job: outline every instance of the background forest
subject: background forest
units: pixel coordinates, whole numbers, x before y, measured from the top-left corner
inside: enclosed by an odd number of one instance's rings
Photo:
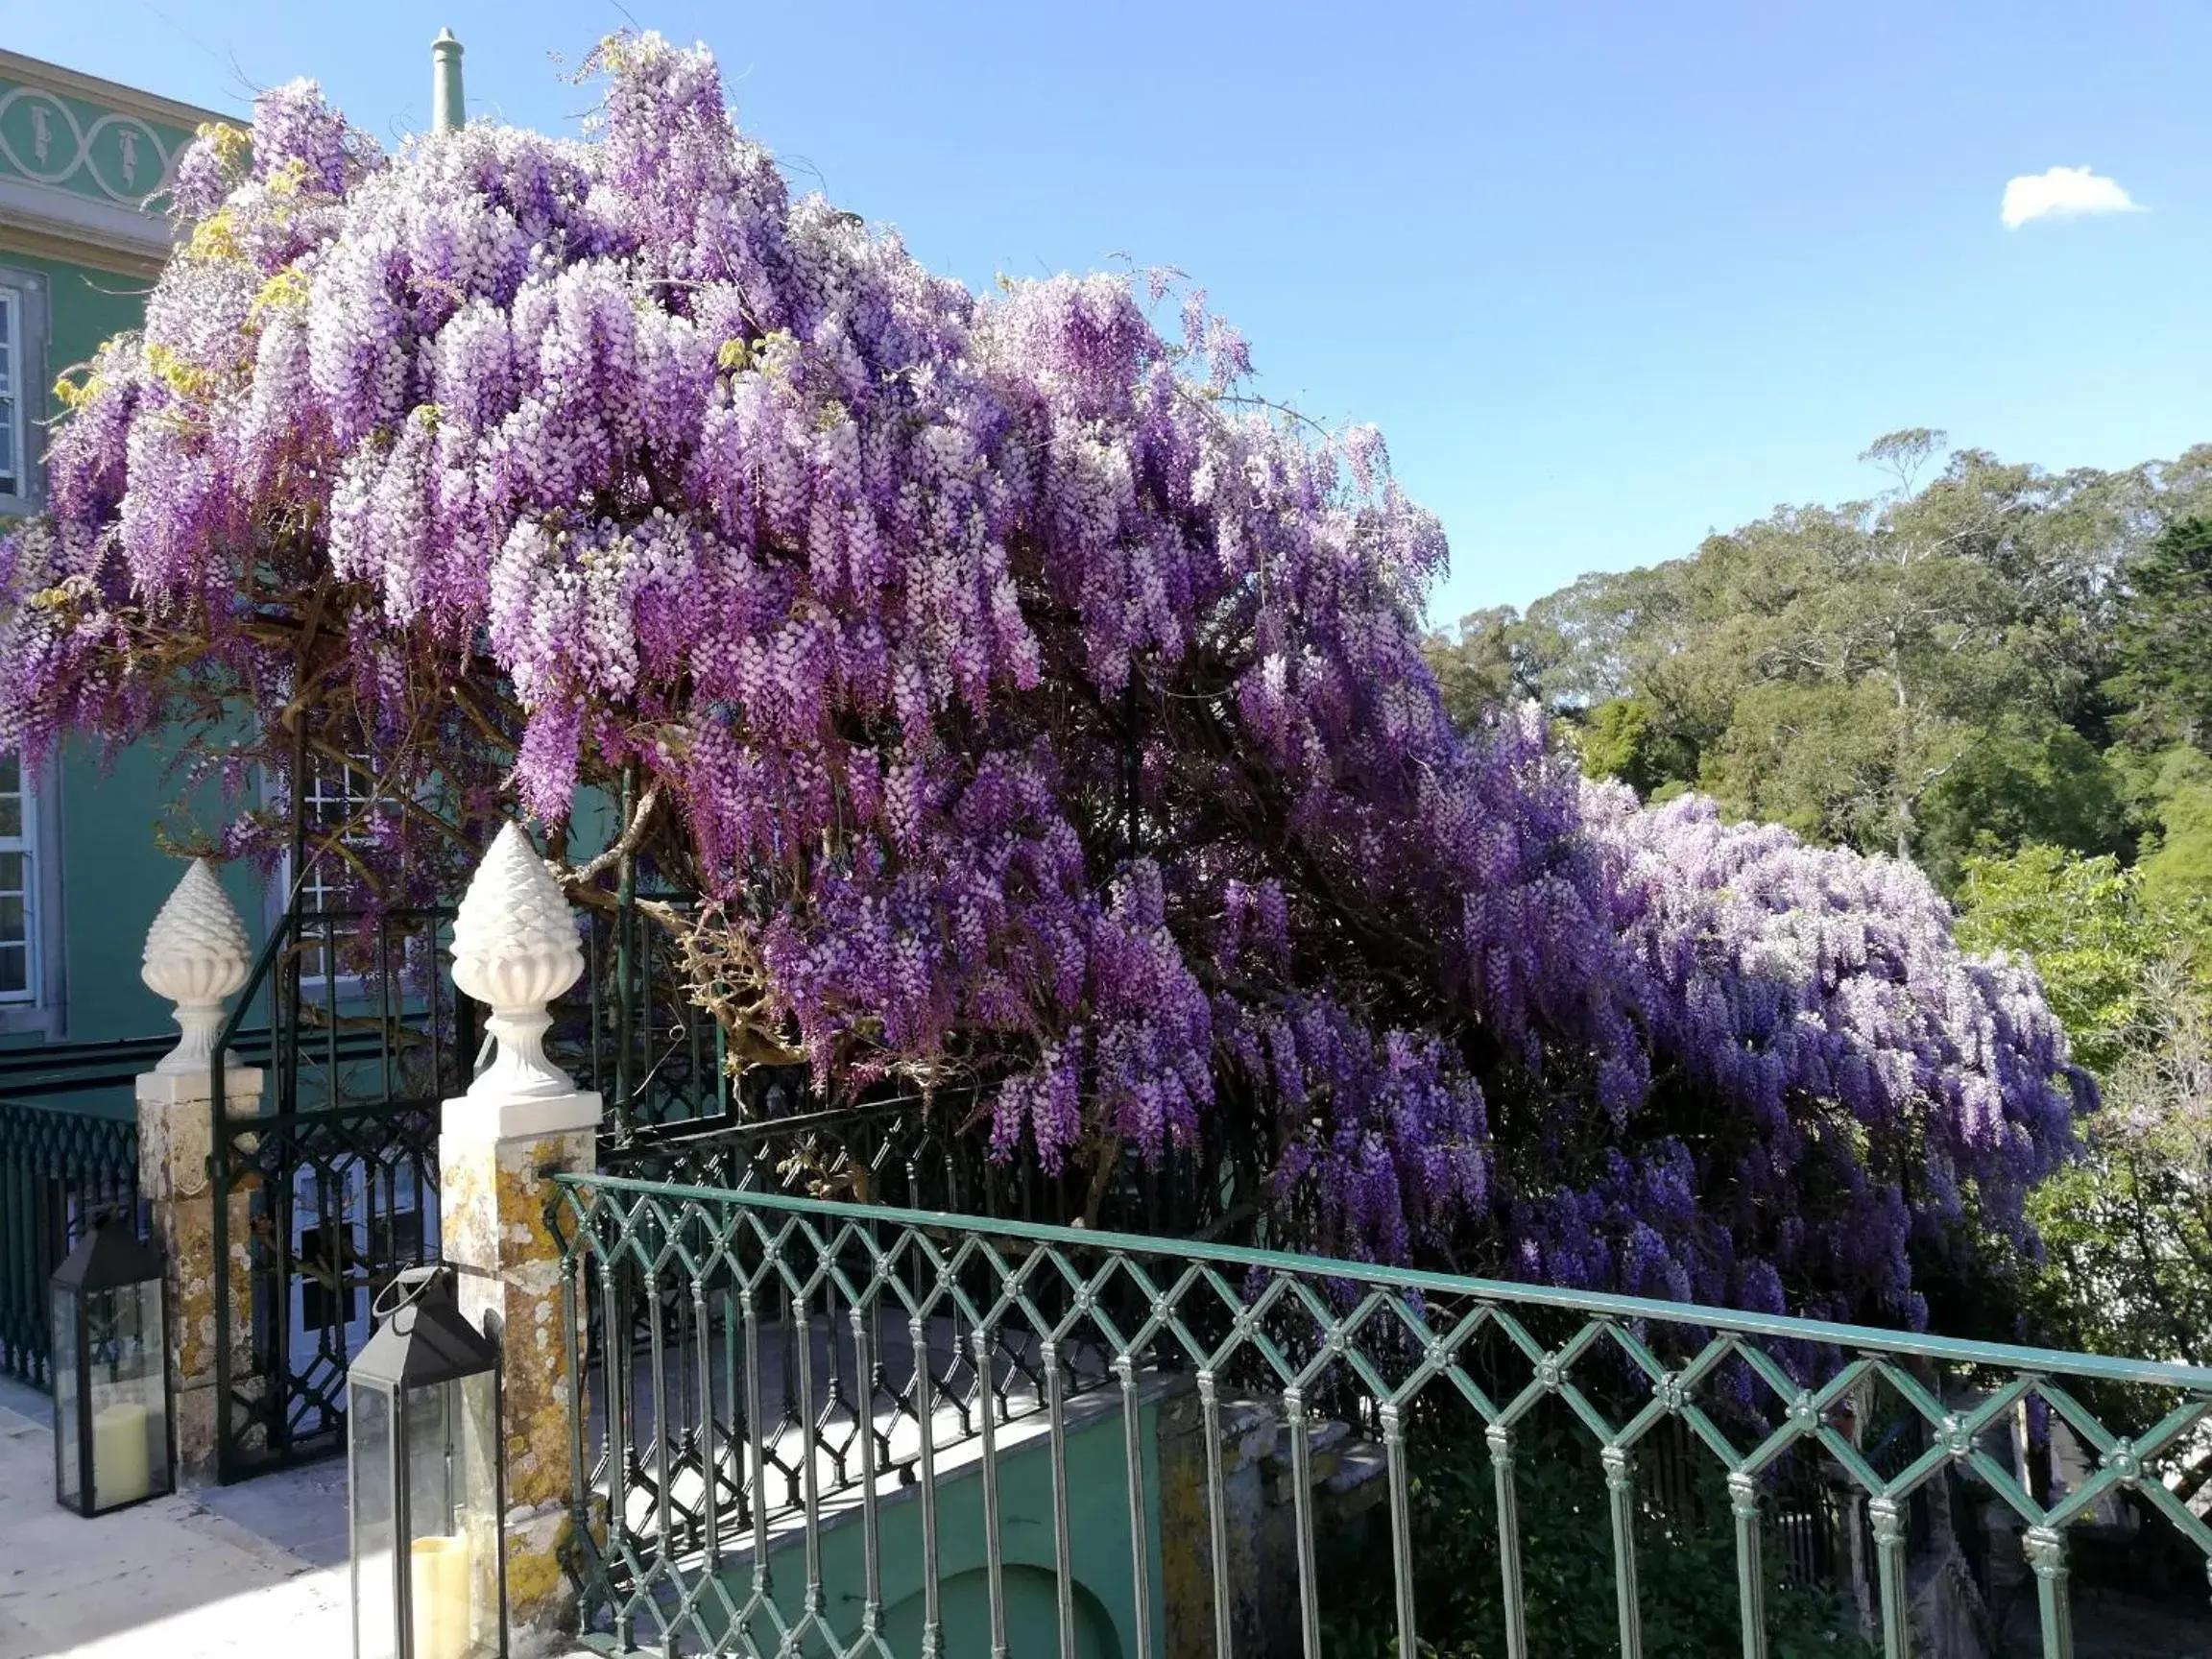
[[[2088,1158],[2040,1189],[2033,1203],[2048,1254],[2028,1312],[2037,1337],[2104,1351],[2212,1361],[2212,444],[2120,472],[2017,466],[1918,428],[1879,438],[1863,455],[1880,487],[1860,502],[1781,509],[1656,567],[1587,576],[1527,607],[1477,612],[1429,645],[1449,707],[1463,725],[1502,701],[1535,700],[1573,736],[1588,774],[1624,781],[1650,802],[1699,789],[1733,818],[1780,821],[1813,841],[1913,860],[1953,899],[1962,943],[2032,955],[2104,1098],[2087,1125]]]

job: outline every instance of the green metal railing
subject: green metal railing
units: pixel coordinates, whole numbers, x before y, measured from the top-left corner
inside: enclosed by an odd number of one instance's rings
[[[1638,1537],[1660,1522],[1688,1457],[1723,1481],[1742,1654],[1768,1653],[1769,1538],[1798,1521],[1807,1471],[1833,1484],[1870,1541],[1869,1635],[1891,1659],[1909,1652],[1913,1509],[1963,1491],[2013,1514],[2047,1659],[2072,1654],[2068,1539],[2118,1501],[2130,1501],[2212,1561],[2212,1531],[2170,1482],[2205,1451],[2212,1370],[2034,1350],[1173,1239],[600,1175],[560,1177],[556,1207],[567,1301],[577,1578],[589,1631],[617,1649],[880,1656],[945,1653],[938,1514],[956,1452],[980,1481],[992,1652],[1009,1651],[1004,1479],[1017,1456],[1048,1459],[1057,1652],[1077,1652],[1078,1564],[1109,1547],[1134,1563],[1124,1614],[1138,1659],[1163,1652],[1164,1559],[1199,1560],[1211,1583],[1206,1651],[1319,1654],[1345,1584],[1323,1471],[1361,1446],[1385,1490],[1387,1586],[1377,1586],[1400,1655],[1468,1632],[1436,1628],[1417,1594],[1416,1563],[1431,1546],[1417,1459],[1441,1429],[1485,1446],[1495,1485],[1502,1646],[1480,1649],[1528,1659],[1517,1462],[1565,1430],[1583,1445],[1609,1530],[1619,1651],[1646,1651]],[[1222,1448],[1262,1413],[1279,1439],[1293,1527],[1280,1638],[1255,1647],[1234,1572],[1251,1518],[1232,1511],[1226,1455],[1207,1454],[1202,1519],[1167,1520],[1143,1428],[1149,1405],[1178,1389],[1194,1396],[1205,1448]],[[1119,1415],[1127,1520],[1122,1537],[1072,1536],[1069,1446],[1079,1405]],[[891,1647],[883,1597],[884,1516],[894,1499],[918,1499],[924,1566],[918,1645]],[[826,1538],[858,1512],[858,1582],[825,1584]]]
[[[973,1130],[977,1107],[973,1092],[948,1088],[933,1094],[889,1092],[853,1104],[816,1108],[816,1096],[795,1088],[790,1095],[801,1108],[772,1114],[652,1124],[602,1139],[598,1166],[608,1173],[672,1184],[742,1191],[769,1191],[955,1213],[1012,1216],[1026,1220],[1065,1220],[1083,1195],[1067,1175],[1046,1176],[1031,1164],[993,1160],[984,1138]],[[1197,1226],[1178,1208],[1158,1230]]]

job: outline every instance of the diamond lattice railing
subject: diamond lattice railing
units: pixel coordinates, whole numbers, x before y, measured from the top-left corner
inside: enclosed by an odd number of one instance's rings
[[[1374,1607],[1397,1652],[1532,1651],[1522,1500],[1531,1462],[1571,1445],[1603,1493],[1619,1651],[1646,1651],[1639,1551],[1710,1519],[1731,1541],[1736,1562],[1730,1642],[1749,1659],[1767,1653],[1772,1597],[1809,1595],[1892,1657],[1913,1647],[1907,1572],[1946,1550],[1957,1495],[1995,1501],[2014,1521],[2013,1562],[2034,1583],[2044,1654],[2071,1653],[2069,1538],[2118,1514],[2148,1515],[2211,1560],[2212,1532],[2180,1489],[2183,1472],[2212,1456],[2212,1371],[1945,1339],[1200,1243],[600,1176],[562,1177],[558,1209],[568,1301],[579,1583],[588,1623],[619,1646],[735,1654],[936,1655],[964,1650],[950,1583],[973,1539],[941,1520],[979,1489],[981,1644],[1007,1653],[1036,1572],[1050,1583],[1041,1651],[1088,1652],[1085,1620],[1101,1620],[1131,1654],[1336,1652],[1347,1608]],[[1438,1542],[1426,1479],[1440,1447],[1479,1442],[1490,1458],[1499,1639],[1433,1628],[1420,1562]],[[1113,1493],[1070,1470],[1075,1438],[1119,1421]],[[1190,1421],[1196,1507],[1168,1493],[1176,1424]],[[1042,1563],[1025,1566],[1005,1543],[1036,1521],[1051,1542]],[[1023,1481],[1042,1463],[1049,1513],[1016,1513]],[[1355,1560],[1344,1554],[1370,1502],[1381,1544]],[[885,1542],[891,1524],[919,1527],[919,1567]],[[1248,1479],[1251,1446],[1271,1480]]]

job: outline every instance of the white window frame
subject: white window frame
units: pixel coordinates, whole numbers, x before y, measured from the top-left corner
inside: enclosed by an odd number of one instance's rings
[[[312,758],[308,762],[307,787],[302,803],[310,826],[319,829],[331,820],[343,824],[373,805],[376,792],[370,781],[361,778],[351,767]],[[312,909],[319,914],[325,908],[338,888],[333,878],[338,873],[326,858],[312,861],[302,889],[302,897],[312,897]],[[325,811],[333,810],[333,818],[325,820]]]
[[[7,346],[8,375],[0,420],[6,421],[13,445],[15,476],[12,486],[0,481],[0,515],[11,516],[36,512],[43,503],[44,398],[46,386],[47,296],[45,277],[36,273],[0,265],[0,334]]]
[[[309,757],[306,793],[302,803],[313,826],[319,806],[336,805],[343,820],[359,807],[369,805],[375,792],[372,783],[349,768]],[[310,971],[309,962],[302,961],[300,983],[302,996],[320,999],[335,994],[339,998],[361,995],[365,988],[361,974],[339,973],[333,985],[326,972]],[[266,903],[268,926],[273,930],[281,924],[293,896],[294,867],[289,846],[276,862]],[[315,859],[301,893],[303,916],[321,912],[333,885],[326,860]],[[335,772],[338,792],[334,794],[326,787]],[[309,945],[309,934],[303,929],[300,939],[303,947]],[[321,947],[319,942],[311,946],[319,957]]]
[[[18,990],[0,986],[0,1005],[12,1009],[36,1004],[40,997],[44,951],[40,935],[43,905],[39,902],[38,878],[41,873],[36,822],[37,802],[34,780],[25,774],[18,761],[17,794],[18,817],[17,833],[0,833],[0,855],[20,857],[22,878],[20,890],[0,883],[0,898],[20,896],[23,907],[22,947],[24,954],[23,984]],[[0,934],[0,947],[12,948],[17,942]],[[0,765],[12,757],[0,756]]]
[[[0,1035],[40,1034],[52,1039],[63,1035],[65,1021],[65,958],[60,870],[62,850],[59,759],[52,757],[35,773],[26,768],[20,776],[22,814],[19,835],[0,840],[0,851],[23,854],[28,863],[25,878],[26,988],[0,996]],[[7,379],[0,418],[7,424],[14,460],[13,480],[0,483],[0,519],[39,511],[44,501],[43,446],[47,372],[48,294],[46,277],[38,273],[0,263],[0,329],[7,347]]]
[[[19,833],[0,838],[0,853],[20,854],[26,860],[24,886],[26,981],[23,991],[0,993],[0,1035],[40,1034],[52,1039],[63,1035],[65,1013],[65,962],[60,869],[61,843],[58,762],[52,758],[36,772],[25,767],[19,773],[21,814]]]

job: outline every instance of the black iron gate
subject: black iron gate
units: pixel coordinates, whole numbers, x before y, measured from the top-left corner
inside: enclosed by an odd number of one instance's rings
[[[211,1111],[218,1478],[227,1481],[329,1454],[343,1444],[348,1363],[368,1334],[374,1297],[399,1269],[439,1256],[437,1152],[441,1101],[467,1089],[477,1048],[475,1007],[449,979],[450,908],[354,912],[304,910],[297,903],[276,926],[216,1046]],[[224,1065],[242,1063],[241,1034],[263,1019],[273,1033],[260,1099],[226,1098]]]
[[[303,896],[277,924],[217,1043],[211,1113],[218,1477],[226,1482],[330,1454],[344,1443],[347,1365],[367,1336],[375,1295],[403,1268],[440,1258],[437,1152],[442,1102],[466,1091],[479,1059],[480,1011],[450,980],[452,906],[375,912],[319,909]],[[555,1004],[548,1052],[609,1105],[605,1144],[626,1143],[634,1127],[723,1125],[741,1114],[714,1021],[681,992],[679,965],[663,930],[643,927],[627,870],[619,890],[579,911],[588,968],[575,988]],[[267,1053],[261,1098],[225,1098],[223,1066],[259,1063]]]

